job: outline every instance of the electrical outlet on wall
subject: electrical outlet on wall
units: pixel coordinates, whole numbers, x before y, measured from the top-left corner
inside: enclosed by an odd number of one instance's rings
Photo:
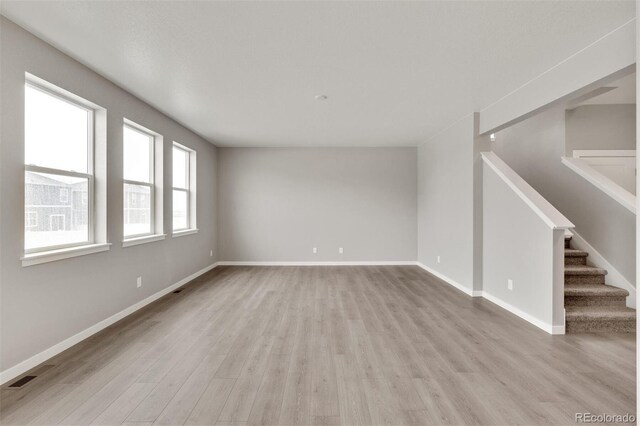
[[[343,249],[341,246],[338,250],[339,254],[343,254]]]
[[[142,285],[142,277],[137,277],[137,288],[140,288]]]
[[[210,257],[213,257],[213,250],[210,250]]]
[[[314,248],[312,250],[313,254],[317,254],[317,250],[318,251],[316,247],[312,247]]]
[[[441,263],[441,259],[440,256],[437,256],[437,263],[440,264]]]
[[[512,279],[508,279],[507,285],[509,290],[513,290],[513,281]]]

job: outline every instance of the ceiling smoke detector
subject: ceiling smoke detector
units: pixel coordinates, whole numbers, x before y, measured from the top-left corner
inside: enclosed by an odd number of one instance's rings
[[[323,101],[327,99],[328,98],[327,95],[321,94],[320,95],[316,95],[315,98],[315,99],[319,101]]]

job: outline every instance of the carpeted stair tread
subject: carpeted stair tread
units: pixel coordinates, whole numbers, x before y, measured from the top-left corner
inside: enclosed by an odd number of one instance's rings
[[[565,332],[570,333],[594,332],[615,333],[622,333],[635,332],[636,326],[636,311],[626,307],[626,299],[629,294],[627,290],[605,284],[606,269],[586,265],[587,252],[571,248],[571,236],[565,236],[565,273],[564,297],[565,311]]]
[[[579,284],[566,284],[564,290],[565,296],[601,296],[603,297],[620,296],[628,297],[629,293],[627,290],[607,285]]]
[[[573,249],[565,249],[565,257],[587,257],[588,255],[588,253],[581,250]]]
[[[582,265],[565,265],[565,276],[568,275],[606,275],[607,271],[604,269],[590,266]]]
[[[636,311],[633,309],[625,307],[604,307],[582,306],[578,306],[576,307],[567,307],[565,310],[565,316],[568,321],[583,321],[606,320],[635,320]]]

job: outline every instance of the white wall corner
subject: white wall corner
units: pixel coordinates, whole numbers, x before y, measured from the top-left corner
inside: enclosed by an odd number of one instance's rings
[[[482,291],[475,291],[468,287],[462,284],[431,268],[420,262],[415,262],[415,264],[424,270],[435,276],[468,295],[472,297],[477,297],[481,296]]]
[[[484,290],[482,293],[482,297],[502,308],[510,312],[535,326],[550,334],[565,334],[565,326],[555,326],[549,323],[547,323],[532,316],[510,304],[499,298],[494,296]]]
[[[530,315],[508,303],[484,291],[472,290],[465,286],[436,271],[420,262],[416,262],[416,265],[452,286],[472,297],[482,297],[502,308],[508,311],[530,323],[548,333],[554,335],[560,335],[565,334],[565,325],[553,325],[540,320]]]

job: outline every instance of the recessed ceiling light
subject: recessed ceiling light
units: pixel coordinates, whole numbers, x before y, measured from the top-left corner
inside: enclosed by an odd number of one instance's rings
[[[328,97],[326,95],[322,94],[318,95],[316,95],[315,98],[317,100],[322,101],[327,99]]]

